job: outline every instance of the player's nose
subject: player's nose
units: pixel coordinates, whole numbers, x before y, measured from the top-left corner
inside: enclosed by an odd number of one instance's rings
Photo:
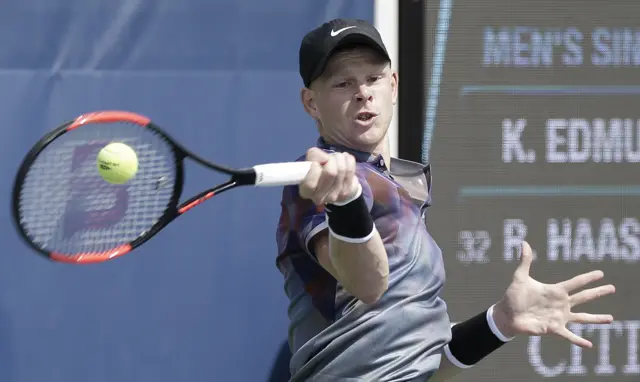
[[[358,102],[371,101],[372,101],[373,97],[371,90],[368,86],[364,85],[360,85],[362,86],[359,86],[357,91],[355,94],[355,98]]]

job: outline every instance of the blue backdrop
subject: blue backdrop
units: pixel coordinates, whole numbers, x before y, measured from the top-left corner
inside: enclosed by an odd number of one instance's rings
[[[373,1],[352,0],[315,1],[287,0],[3,0],[0,15],[0,143],[0,165],[7,176],[0,195],[7,205],[0,223],[2,242],[0,277],[0,382],[64,381],[93,382],[231,381],[252,382],[266,380],[279,347],[286,338],[286,303],[281,276],[275,266],[275,232],[279,211],[280,189],[247,189],[227,194],[190,212],[133,254],[109,263],[91,266],[73,266],[50,263],[32,254],[18,238],[9,219],[9,202],[12,178],[26,151],[49,129],[84,112],[101,109],[124,109],[146,114],[191,149],[205,157],[235,166],[293,159],[315,142],[315,128],[300,106],[297,55],[300,38],[309,29],[330,18],[342,16],[373,20]],[[186,195],[210,185],[209,171],[187,166]]]

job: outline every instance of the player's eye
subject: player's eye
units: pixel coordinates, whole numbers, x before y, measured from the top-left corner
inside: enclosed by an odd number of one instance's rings
[[[338,82],[335,86],[337,88],[345,88],[349,86],[349,82],[347,81],[340,81],[342,82]]]

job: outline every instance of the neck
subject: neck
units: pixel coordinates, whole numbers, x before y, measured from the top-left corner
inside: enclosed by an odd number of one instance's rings
[[[385,162],[388,169],[390,169],[391,160],[390,153],[391,152],[390,143],[387,135],[386,134],[383,140],[380,144],[381,148],[380,152],[377,154],[381,154]]]
[[[388,168],[390,168],[391,159],[390,152],[390,144],[387,134],[377,145],[366,148],[362,148],[350,147],[353,149],[358,150],[376,155],[382,155],[383,158]],[[323,137],[324,141],[330,144],[337,144],[348,147],[351,145],[346,145],[337,141],[331,140],[333,139]]]
[[[390,168],[390,162],[391,164],[390,157],[390,144],[388,139],[386,135],[381,142],[372,149],[367,151],[369,151],[375,155],[381,155],[383,158],[386,165],[389,170]]]
[[[375,155],[382,155],[382,158],[387,165],[387,169],[391,164],[391,144],[389,141],[389,135],[385,134],[381,141],[376,145],[371,148],[367,151]]]

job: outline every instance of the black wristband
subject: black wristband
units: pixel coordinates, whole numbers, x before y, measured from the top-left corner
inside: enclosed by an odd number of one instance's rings
[[[342,241],[353,243],[362,243],[368,241],[372,236],[375,230],[375,226],[362,192],[361,187],[356,197],[345,204],[335,205],[337,204],[327,204],[325,207],[325,212],[330,233],[335,237]]]
[[[503,336],[497,329],[494,324],[491,316],[493,307],[477,315],[470,319],[455,325],[451,328],[452,334],[452,339],[445,348],[445,353],[451,362],[457,366],[462,368],[471,367],[490,354],[498,349],[511,339]]]

